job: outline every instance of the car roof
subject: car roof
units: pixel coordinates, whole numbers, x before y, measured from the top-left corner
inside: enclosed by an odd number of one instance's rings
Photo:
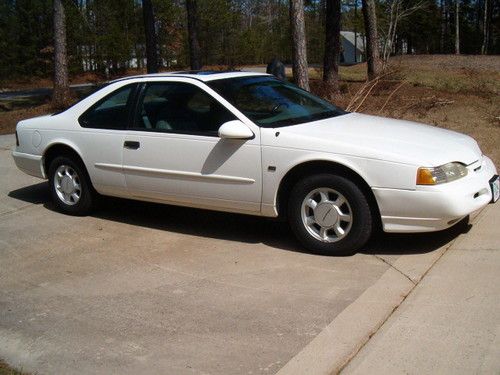
[[[214,80],[234,78],[252,76],[265,76],[270,74],[254,72],[232,71],[213,71],[205,70],[207,71],[200,70],[202,71],[188,71],[166,72],[150,74],[138,75],[125,77],[117,79],[109,82],[112,83],[125,80],[141,78],[146,79],[164,78],[171,77],[177,77],[190,78],[205,82]]]

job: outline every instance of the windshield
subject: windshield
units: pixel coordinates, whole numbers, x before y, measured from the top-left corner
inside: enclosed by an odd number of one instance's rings
[[[254,76],[210,81],[206,84],[213,89],[259,126],[266,127],[276,127],[293,125],[342,115],[347,113],[324,100],[290,83],[279,80],[269,76]]]

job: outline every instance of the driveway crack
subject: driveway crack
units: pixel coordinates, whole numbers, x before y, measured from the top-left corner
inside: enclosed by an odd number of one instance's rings
[[[0,212],[0,217],[2,217],[19,212],[37,205],[38,204],[31,203],[30,204],[24,205],[14,209],[8,211],[2,212]]]
[[[391,263],[382,257],[377,255],[373,255],[373,256],[389,266],[393,269],[399,273],[407,279],[415,286],[417,283],[413,280],[407,275],[402,271],[396,267]]]

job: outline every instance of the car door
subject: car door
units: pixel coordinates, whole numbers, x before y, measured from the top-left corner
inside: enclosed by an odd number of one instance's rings
[[[78,121],[84,131],[78,132],[78,143],[85,158],[86,164],[94,186],[102,194],[123,196],[127,194],[125,180],[122,170],[123,142],[131,117],[137,84],[132,83],[120,86],[108,93],[79,116]]]
[[[172,79],[167,81],[150,82],[143,85],[139,93],[133,124],[125,136],[123,152],[123,169],[129,194],[137,198],[207,208],[244,212],[260,212],[261,190],[261,165],[260,134],[256,131],[253,139],[222,139],[218,137],[218,128],[226,122],[238,117],[205,90],[203,83]]]

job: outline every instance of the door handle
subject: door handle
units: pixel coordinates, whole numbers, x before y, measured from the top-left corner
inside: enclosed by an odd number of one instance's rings
[[[125,141],[124,144],[124,148],[135,150],[137,150],[140,146],[140,142],[136,141]]]

